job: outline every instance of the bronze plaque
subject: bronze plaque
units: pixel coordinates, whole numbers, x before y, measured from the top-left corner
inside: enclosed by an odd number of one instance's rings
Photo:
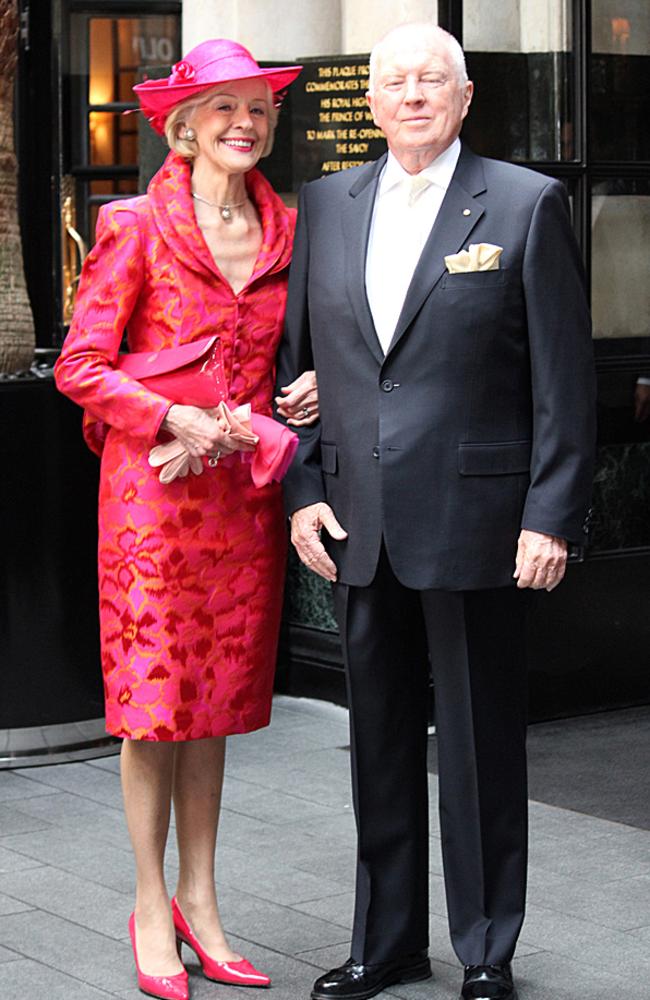
[[[304,182],[377,159],[387,149],[383,133],[374,123],[365,95],[368,87],[369,59],[367,55],[307,58],[297,61],[303,63],[304,69],[291,89],[292,103],[293,165],[293,188],[296,192]]]

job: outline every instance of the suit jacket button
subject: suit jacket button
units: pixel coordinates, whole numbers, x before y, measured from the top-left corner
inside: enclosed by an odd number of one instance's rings
[[[385,392],[391,392],[394,387],[394,382],[390,379],[384,379],[381,384],[381,389]]]
[[[379,459],[380,455],[380,451],[379,447],[375,446],[372,450],[372,455],[374,459]]]

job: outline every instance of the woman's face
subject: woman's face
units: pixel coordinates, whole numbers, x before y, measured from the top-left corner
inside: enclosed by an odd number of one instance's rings
[[[264,150],[269,133],[269,91],[267,85],[260,79],[227,82],[214,92],[210,99],[195,110],[187,124],[195,130],[198,154],[194,161],[195,167],[200,160],[203,166],[210,166],[219,172],[234,174],[248,171],[257,163]]]

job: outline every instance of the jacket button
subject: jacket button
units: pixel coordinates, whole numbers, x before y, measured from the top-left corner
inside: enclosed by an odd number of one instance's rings
[[[385,392],[391,392],[394,387],[394,382],[390,379],[386,379],[381,382],[381,389]]]
[[[379,447],[375,446],[372,450],[372,455],[374,459],[379,459],[380,455],[380,451]]]

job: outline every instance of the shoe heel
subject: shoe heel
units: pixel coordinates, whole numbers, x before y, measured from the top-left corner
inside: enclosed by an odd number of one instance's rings
[[[131,941],[136,970],[138,987],[142,993],[160,1000],[189,1000],[189,994],[188,975],[185,969],[180,973],[172,976],[154,976],[143,973],[140,968],[136,944],[135,914],[133,912],[129,919],[129,934]]]
[[[430,978],[432,975],[430,961],[428,958],[408,969],[403,971],[400,978],[400,982],[405,983],[420,981]]]

